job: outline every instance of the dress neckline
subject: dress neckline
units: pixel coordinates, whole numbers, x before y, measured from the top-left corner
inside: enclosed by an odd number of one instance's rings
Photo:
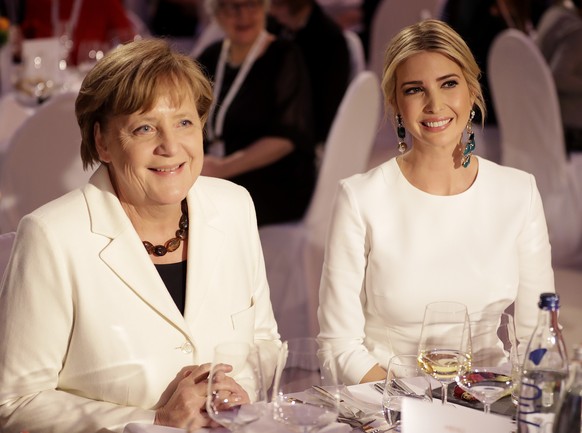
[[[438,195],[429,193],[417,187],[410,182],[403,173],[397,160],[398,157],[394,157],[388,162],[394,165],[398,174],[398,178],[402,180],[407,189],[415,192],[416,194],[431,198],[435,200],[452,200],[472,194],[474,190],[478,189],[482,175],[483,163],[484,159],[478,157],[479,163],[478,171],[475,178],[471,185],[465,190],[459,193],[450,195]],[[477,159],[476,155],[473,157]]]

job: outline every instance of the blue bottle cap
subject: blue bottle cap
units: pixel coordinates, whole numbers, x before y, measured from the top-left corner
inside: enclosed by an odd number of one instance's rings
[[[538,305],[539,308],[545,310],[558,310],[560,305],[559,304],[559,295],[555,293],[540,293],[540,299]]]

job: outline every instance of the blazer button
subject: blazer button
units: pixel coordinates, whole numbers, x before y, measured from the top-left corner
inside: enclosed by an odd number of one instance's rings
[[[185,354],[191,354],[193,351],[193,347],[191,343],[187,342],[186,342],[180,347],[181,351]]]

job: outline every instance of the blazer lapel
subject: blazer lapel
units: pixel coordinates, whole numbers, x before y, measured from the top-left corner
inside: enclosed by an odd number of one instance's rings
[[[188,201],[190,221],[188,251],[187,292],[185,314],[186,319],[190,323],[197,318],[207,297],[213,295],[210,288],[213,286],[212,281],[222,271],[219,267],[219,259],[224,246],[225,234],[220,225],[220,215],[213,203],[212,197],[204,187],[206,179],[202,177],[198,179],[188,197]]]
[[[188,336],[188,328],[183,317],[173,301],[162,280],[152,263],[143,245],[121,205],[111,185],[106,167],[101,166],[91,179],[90,184],[84,189],[92,224],[91,228],[94,233],[108,237],[111,241],[100,253],[100,257],[125,284],[131,290],[157,313],[165,317],[169,322],[183,333]]]

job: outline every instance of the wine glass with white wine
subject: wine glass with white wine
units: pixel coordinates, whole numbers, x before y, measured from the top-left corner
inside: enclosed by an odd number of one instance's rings
[[[428,304],[425,309],[418,351],[418,364],[427,374],[440,382],[441,386],[441,400],[443,404],[447,404],[448,394],[448,385],[454,382],[462,364],[470,363],[471,353],[470,326],[466,307],[463,303],[442,301]]]
[[[462,364],[456,379],[458,385],[478,400],[484,404],[484,413],[489,413],[491,404],[504,396],[511,394],[513,387],[513,380],[512,376],[517,360],[517,347],[513,317],[506,313],[476,313],[469,315],[471,332],[471,364]]]

